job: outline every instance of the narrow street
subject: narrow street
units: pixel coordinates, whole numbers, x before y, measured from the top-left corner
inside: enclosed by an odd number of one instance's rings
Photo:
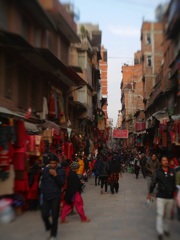
[[[146,180],[143,179],[141,174],[139,179],[136,181],[134,174],[123,174],[123,177],[120,181],[120,190],[118,194],[112,195],[110,193],[101,195],[99,187],[94,187],[94,178],[92,177],[90,181],[86,184],[87,186],[83,195],[85,206],[87,216],[91,218],[91,223],[81,223],[77,215],[67,217],[69,224],[59,225],[58,235],[57,239],[70,240],[82,240],[80,239],[93,240],[97,239],[100,240],[152,240],[156,239],[155,222],[155,203],[152,203],[150,208],[148,209],[145,204],[146,196]],[[46,236],[43,224],[40,217],[40,212],[28,212],[20,216],[13,222],[9,224],[0,225],[0,230],[1,240],[45,240]],[[175,219],[172,223],[171,240],[179,240],[180,232],[179,222]]]

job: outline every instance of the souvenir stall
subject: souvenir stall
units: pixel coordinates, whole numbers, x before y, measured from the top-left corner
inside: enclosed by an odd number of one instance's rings
[[[71,129],[69,128],[62,128],[54,122],[46,121],[45,123],[41,125],[42,129],[43,129],[42,138],[44,146],[44,154],[50,153],[51,152],[55,153],[58,157],[60,162],[62,161],[62,156],[64,155],[69,159],[72,161],[74,152],[73,142],[72,144],[71,139]]]
[[[11,199],[15,209],[19,213],[24,209],[29,209],[31,206],[30,201],[36,202],[36,207],[37,209],[38,194],[38,190],[39,176],[41,164],[43,148],[41,138],[39,131],[35,125],[24,121],[19,118],[10,118],[6,116],[1,115],[0,118],[0,198],[2,199],[6,198]],[[36,171],[34,170],[36,167]]]
[[[179,164],[180,162],[180,120],[179,118],[175,120],[174,120],[169,127],[169,131],[168,131],[170,138],[170,143],[172,151],[172,154],[178,158]]]

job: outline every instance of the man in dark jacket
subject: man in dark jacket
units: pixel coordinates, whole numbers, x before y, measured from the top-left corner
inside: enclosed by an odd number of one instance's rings
[[[103,194],[103,188],[105,184],[105,193],[107,193],[108,182],[109,168],[109,164],[108,164],[106,156],[103,156],[102,159],[99,169],[99,174],[101,182],[101,194]]]
[[[174,169],[169,168],[168,164],[168,158],[166,157],[162,157],[161,160],[161,167],[155,171],[152,177],[152,178],[148,199],[151,199],[151,196],[156,184],[158,184],[157,203],[156,202],[157,211],[156,226],[158,235],[158,239],[161,240],[163,239],[163,234],[167,235],[165,236],[170,236],[169,229],[169,219],[171,219],[174,202],[174,195],[176,188],[175,173]]]
[[[45,227],[47,231],[51,231],[50,236],[50,240],[54,240],[56,239],[58,224],[58,220],[60,208],[60,201],[61,189],[64,184],[65,180],[65,172],[63,168],[58,165],[59,160],[57,156],[53,154],[51,154],[49,158],[49,166],[45,167],[42,173],[41,186],[41,192],[43,197],[42,216],[43,220],[45,224]],[[50,223],[49,219],[50,211],[52,215],[52,223]]]

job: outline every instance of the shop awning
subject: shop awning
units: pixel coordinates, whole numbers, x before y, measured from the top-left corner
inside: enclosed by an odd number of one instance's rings
[[[24,123],[25,127],[26,130],[30,132],[36,133],[40,132],[40,131],[35,124],[28,122],[25,121]]]
[[[20,118],[24,118],[25,117],[15,112],[3,107],[0,107],[0,113],[6,115],[11,116],[15,116]]]
[[[60,128],[61,127],[57,124],[51,121],[47,121],[42,124],[38,126],[41,126],[39,127],[51,129],[56,129],[57,132],[59,132]]]
[[[152,116],[156,118],[158,120],[160,120],[164,118],[168,117],[168,112],[166,111],[159,111],[155,113],[152,115]]]
[[[180,120],[180,114],[178,115],[172,115],[171,118],[175,121],[176,121]]]

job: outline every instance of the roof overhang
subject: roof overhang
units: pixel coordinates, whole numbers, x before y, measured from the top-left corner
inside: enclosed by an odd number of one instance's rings
[[[77,34],[69,25],[64,18],[60,13],[51,13],[50,11],[50,14],[52,18],[56,24],[57,29],[58,29],[60,33],[61,31],[61,35],[62,33],[66,39],[71,43],[79,43],[81,42],[80,39]]]
[[[30,13],[31,17],[44,28],[50,30],[56,30],[56,27],[54,23],[43,8],[41,6],[37,0],[32,0],[28,1],[22,0],[16,0],[17,4],[19,4],[26,12]]]
[[[11,47],[17,48],[16,49],[20,48],[21,51],[23,47],[24,48],[33,49],[33,48],[24,38],[17,34],[8,32],[1,30],[0,31],[0,46],[6,47],[10,48]]]
[[[65,85],[72,86],[87,85],[87,83],[74,71],[72,67],[68,67],[63,64],[50,50],[46,49],[37,48],[33,48],[27,41],[17,34],[5,32],[6,31],[0,31],[0,47],[5,50],[12,50],[16,52],[19,56],[21,56],[28,61],[42,72],[49,72],[57,77],[62,81],[63,81]]]

